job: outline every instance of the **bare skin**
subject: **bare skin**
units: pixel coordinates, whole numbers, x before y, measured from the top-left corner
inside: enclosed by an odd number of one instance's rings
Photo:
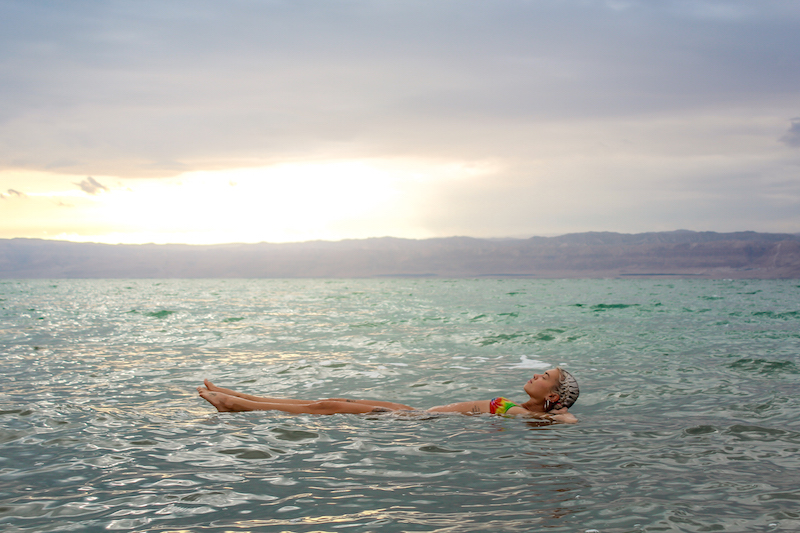
[[[370,400],[359,400],[340,398],[334,398],[319,400],[304,400],[263,397],[251,395],[216,386],[206,378],[204,382],[205,387],[198,387],[198,393],[220,411],[233,411],[276,410],[297,414],[303,413],[316,414],[335,414],[339,413],[350,414],[404,410],[415,410],[409,406],[393,402]]]
[[[377,412],[408,411],[415,409],[407,405],[384,401],[332,398],[320,400],[283,399],[255,396],[216,386],[206,379],[203,387],[198,387],[198,394],[210,403],[220,412],[233,412],[263,410],[275,410],[295,414],[360,414]],[[546,411],[546,402],[556,403],[560,397],[555,391],[560,379],[559,369],[552,369],[540,374],[535,375],[522,387],[529,397],[528,401],[510,408],[505,414],[526,416],[551,420],[564,423],[574,423],[578,420],[565,409]],[[460,402],[429,408],[427,412],[475,414],[490,413],[490,400]]]
[[[565,408],[547,411],[545,407],[545,402],[558,403],[559,397],[555,390],[561,377],[558,369],[552,369],[540,374],[536,374],[523,386],[523,390],[528,394],[530,400],[510,408],[505,413],[509,415],[520,415],[553,420],[564,423],[576,423],[578,419]],[[490,399],[481,401],[461,402],[429,408],[428,412],[454,412],[466,414],[490,413]]]

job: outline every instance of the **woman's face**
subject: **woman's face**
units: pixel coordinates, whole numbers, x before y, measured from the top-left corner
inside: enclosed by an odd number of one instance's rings
[[[561,378],[559,369],[551,369],[541,374],[536,374],[525,384],[523,388],[528,395],[538,400],[553,399],[549,396],[554,395]]]

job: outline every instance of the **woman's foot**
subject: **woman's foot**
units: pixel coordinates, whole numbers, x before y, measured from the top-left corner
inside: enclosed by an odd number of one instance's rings
[[[204,379],[204,384],[206,388],[210,391],[212,391],[217,392],[221,390],[221,388],[215,385],[207,379]]]
[[[228,412],[237,411],[231,397],[225,394],[212,391],[202,387],[198,387],[198,392],[201,397],[210,403],[220,412]]]
[[[229,389],[218,386],[214,384],[207,379],[204,379],[204,384],[206,389],[212,392],[221,393],[230,396],[242,398],[257,401],[263,400],[263,398],[259,398],[252,395],[242,393]]]

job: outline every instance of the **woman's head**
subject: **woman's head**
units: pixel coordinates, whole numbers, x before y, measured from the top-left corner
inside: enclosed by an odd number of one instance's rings
[[[556,407],[562,407],[569,408],[575,403],[580,393],[579,387],[576,379],[567,371],[559,367],[557,369],[560,375],[555,391],[559,398],[556,403]]]
[[[527,382],[524,389],[534,401],[543,403],[544,410],[548,411],[555,408],[570,407],[577,400],[579,393],[579,388],[576,380],[569,372],[559,367],[545,371],[541,374],[535,374],[532,379]]]

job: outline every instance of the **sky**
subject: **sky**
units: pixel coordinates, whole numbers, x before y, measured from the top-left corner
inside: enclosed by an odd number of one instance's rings
[[[289,242],[390,236],[407,238],[548,236],[587,231],[645,232],[670,230],[800,232],[800,1],[738,0],[347,0],[128,0],[0,0],[0,236],[117,243]]]

